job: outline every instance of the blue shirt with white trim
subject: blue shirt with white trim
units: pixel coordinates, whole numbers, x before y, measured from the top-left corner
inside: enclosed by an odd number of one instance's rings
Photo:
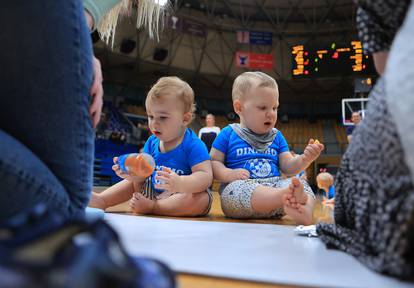
[[[162,170],[162,167],[167,167],[179,175],[188,175],[192,174],[192,167],[202,162],[210,159],[206,146],[191,129],[187,128],[182,143],[177,146],[177,147],[170,151],[163,153],[159,150],[160,140],[153,135],[149,137],[143,148],[143,152],[150,154],[154,158],[156,165],[155,170],[152,175],[152,188],[158,193],[162,193],[164,190],[155,189],[155,184],[160,183],[155,179],[156,171]]]

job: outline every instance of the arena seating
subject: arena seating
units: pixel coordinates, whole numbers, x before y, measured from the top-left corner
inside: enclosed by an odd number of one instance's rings
[[[338,143],[346,143],[348,142],[347,139],[345,126],[344,126],[340,124],[336,121],[334,121],[334,125],[335,131],[337,138]]]
[[[131,105],[127,105],[126,108],[127,112],[133,114],[141,116],[147,116],[146,113],[145,108],[143,106]]]
[[[348,145],[347,135],[346,134],[346,130],[344,126],[336,121],[333,121],[333,123],[337,140],[341,148],[341,152],[344,153]]]
[[[115,131],[127,133],[131,133],[133,131],[132,130],[131,126],[119,110],[110,102],[105,102],[104,104],[104,108],[109,114],[109,125],[108,129],[112,131]]]
[[[228,125],[229,123],[230,125],[230,123],[225,116],[217,115],[216,114],[215,119],[216,126],[220,127],[221,129]]]
[[[298,153],[301,153],[308,142],[310,138],[317,139],[324,144],[324,139],[322,129],[322,123],[319,121],[312,123],[305,119],[291,119],[288,123],[284,123],[278,122],[275,127],[280,130],[293,150]]]
[[[95,139],[95,149],[94,172],[94,186],[108,186],[113,184],[121,180],[112,170],[113,161],[113,157],[129,153],[137,153],[137,146],[128,144],[116,144],[109,140],[103,139]]]

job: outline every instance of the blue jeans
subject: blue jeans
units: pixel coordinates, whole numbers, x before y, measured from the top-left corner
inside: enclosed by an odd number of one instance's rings
[[[86,24],[81,0],[41,0],[37,1],[14,0],[2,2],[0,12],[0,177],[0,219],[4,219],[29,209],[38,203],[43,203],[50,209],[57,210],[64,216],[82,215],[89,200],[92,184],[93,167],[94,135],[88,112],[89,102],[89,91],[93,79],[92,62],[92,48],[89,33]]]

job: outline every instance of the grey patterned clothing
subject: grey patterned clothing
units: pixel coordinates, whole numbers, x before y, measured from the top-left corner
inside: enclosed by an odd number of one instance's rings
[[[364,51],[366,52],[373,53],[381,51],[388,51],[398,30],[402,24],[411,1],[409,0],[389,0],[385,1],[371,0],[356,0],[355,2],[358,4],[357,15],[356,19],[359,37],[363,44]]]
[[[414,31],[414,6],[412,3],[403,27],[400,29],[391,47],[385,73],[370,93],[370,99],[366,116],[354,133],[352,141],[342,160],[341,167],[336,178],[335,217],[335,224],[318,224],[317,230],[322,240],[329,247],[342,250],[354,256],[361,262],[373,270],[397,277],[414,281],[414,160],[413,152],[414,144],[414,120],[413,116],[414,98],[414,60],[412,56],[414,49],[412,38]],[[378,8],[379,3],[394,1],[366,1]]]
[[[411,181],[410,172],[404,160],[404,154],[394,121],[388,110],[384,93],[384,81],[380,80],[371,93],[370,100],[365,118],[354,132],[352,141],[342,160],[341,167],[336,177],[335,188],[335,224],[319,224],[316,229],[322,240],[329,247],[339,249],[351,254],[368,267],[376,271],[402,277],[406,277],[414,274],[414,188]]]
[[[281,188],[288,187],[291,182],[291,178],[287,179],[283,179],[280,177],[271,177],[269,178],[261,178],[242,180],[237,180],[232,182],[227,185],[223,185],[220,189],[220,196],[223,213],[228,217],[241,219],[252,218],[282,218],[285,214],[282,207],[274,210],[269,213],[259,213],[253,210],[251,203],[252,192],[260,185],[276,188]],[[307,182],[303,180],[299,180],[304,184],[304,191],[311,197],[315,199],[315,196]]]

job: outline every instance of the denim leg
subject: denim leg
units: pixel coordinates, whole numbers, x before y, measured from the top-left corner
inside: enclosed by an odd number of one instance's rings
[[[46,165],[26,147],[8,134],[0,130],[0,151],[8,151],[2,155],[0,163],[0,172],[1,178],[0,187],[1,191],[0,196],[0,219],[4,219],[22,211],[29,210],[34,204],[42,202],[55,211],[68,211],[70,206],[70,200],[66,191],[60,182]]]
[[[92,50],[89,33],[87,29],[81,0],[42,0],[36,1],[14,0],[3,3],[0,12],[0,114],[0,145],[2,157],[0,157],[0,209],[5,217],[38,202],[44,202],[52,208],[58,208],[63,215],[70,215],[82,213],[89,199],[92,184],[93,162],[93,130],[88,113],[89,101],[89,91],[92,81]],[[28,203],[15,206],[19,201]]]

